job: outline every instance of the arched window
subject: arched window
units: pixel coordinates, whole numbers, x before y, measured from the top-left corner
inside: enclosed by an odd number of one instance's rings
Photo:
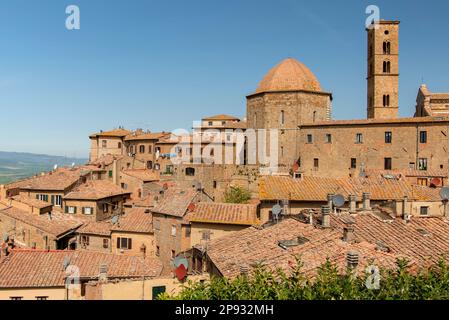
[[[318,112],[314,111],[313,114],[313,122],[317,121],[316,120],[316,113]]]
[[[385,41],[384,43],[383,41],[383,54],[389,54],[387,55],[391,54],[391,45],[389,41]]]
[[[383,105],[384,107],[388,107],[390,104],[390,95],[383,95]]]
[[[390,73],[391,69],[391,65],[390,61],[384,61],[383,64],[383,73]]]

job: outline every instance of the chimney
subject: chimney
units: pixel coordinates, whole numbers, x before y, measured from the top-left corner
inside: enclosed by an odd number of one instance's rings
[[[347,254],[346,258],[347,266],[350,269],[354,269],[358,266],[359,262],[359,255],[357,252],[353,251],[349,251]]]
[[[330,228],[330,208],[327,206],[323,206],[321,207],[322,217],[322,227],[325,228]]]
[[[246,265],[240,265],[240,273],[243,277],[244,276],[248,275],[249,271],[249,267]]]
[[[348,224],[344,227],[343,232],[343,241],[349,243],[353,243],[355,239],[354,232],[354,227],[350,224]]]
[[[364,193],[363,194],[362,198],[363,202],[363,209],[369,211],[367,210],[371,210],[370,201],[370,193],[366,193],[368,192]]]
[[[328,206],[330,211],[332,211],[333,205],[333,200],[334,194],[328,194],[327,196]]]
[[[354,195],[349,195],[350,206],[349,209],[349,213],[354,214],[357,212],[356,201],[357,201],[357,197]]]
[[[107,277],[108,267],[106,264],[101,264],[99,269],[99,273],[98,280],[101,281],[107,281]]]
[[[313,225],[313,210],[309,209],[309,224],[312,225]]]
[[[403,205],[402,212],[402,217],[404,217],[405,219],[406,215],[407,217],[409,213],[408,210],[409,212],[408,203],[408,197],[406,196],[404,196],[403,201],[402,207]]]

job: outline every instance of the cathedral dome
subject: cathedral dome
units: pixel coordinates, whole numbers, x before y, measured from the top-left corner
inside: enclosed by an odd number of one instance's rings
[[[287,58],[270,70],[260,83],[255,93],[282,91],[297,91],[301,90],[312,91],[321,91],[321,86],[317,79],[310,69],[295,59],[291,58]]]

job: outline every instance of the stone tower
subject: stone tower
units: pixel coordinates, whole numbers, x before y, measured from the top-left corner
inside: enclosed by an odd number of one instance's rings
[[[322,90],[319,82],[311,70],[302,63],[291,57],[282,61],[268,72],[259,85],[255,92],[247,97],[247,129],[278,129],[279,135],[278,146],[279,170],[288,172],[297,161],[299,154],[299,133],[298,126],[302,124],[330,120],[332,95]]]
[[[381,20],[374,23],[367,29],[368,37],[368,49],[367,104],[367,117],[370,119],[388,119],[397,118],[399,105],[398,93],[399,81],[399,21],[387,21]]]

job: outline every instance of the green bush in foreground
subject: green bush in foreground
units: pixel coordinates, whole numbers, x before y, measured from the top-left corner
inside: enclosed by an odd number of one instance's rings
[[[229,203],[242,204],[246,203],[251,199],[251,195],[249,191],[248,190],[238,186],[231,186],[225,193],[224,195],[225,203]]]
[[[407,262],[403,260],[398,260],[396,270],[380,270],[380,286],[376,289],[369,289],[366,284],[369,274],[365,273],[356,276],[348,270],[344,275],[339,274],[336,267],[328,261],[319,268],[316,278],[312,280],[308,280],[301,275],[301,264],[294,268],[289,276],[279,270],[272,272],[262,267],[257,267],[249,276],[240,276],[231,280],[225,278],[213,277],[210,281],[202,283],[187,283],[179,294],[175,296],[164,295],[159,299],[194,300],[440,300],[449,298],[449,267],[443,260],[427,270],[412,275],[407,269]]]

